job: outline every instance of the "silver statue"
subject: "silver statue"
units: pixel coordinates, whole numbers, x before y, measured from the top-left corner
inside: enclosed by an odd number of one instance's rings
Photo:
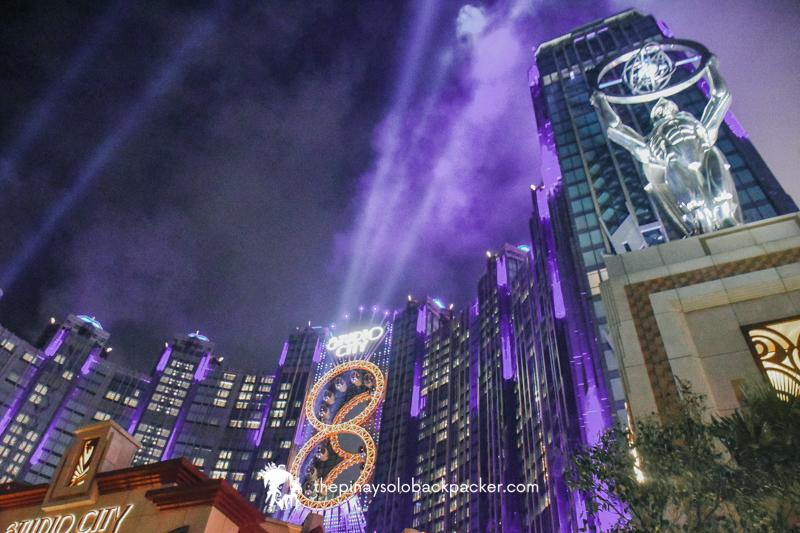
[[[712,56],[707,63],[703,76],[708,81],[710,98],[700,121],[688,112],[680,111],[675,102],[661,97],[651,110],[652,132],[645,138],[623,123],[602,92],[596,90],[591,98],[609,138],[629,151],[641,162],[649,184],[645,187],[656,199],[685,235],[699,234],[743,223],[737,195],[727,160],[715,144],[720,126],[731,103],[731,97],[726,84],[719,73],[717,57]]]

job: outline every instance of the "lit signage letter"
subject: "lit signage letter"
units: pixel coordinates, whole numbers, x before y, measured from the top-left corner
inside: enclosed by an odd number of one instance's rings
[[[71,514],[70,515],[60,516],[56,518],[56,522],[53,527],[53,533],[69,533],[74,526],[75,522],[75,516]],[[65,530],[65,525],[69,519],[69,525]]]
[[[133,504],[128,504],[122,513],[119,506],[87,511],[78,522],[76,533],[118,533],[120,526],[133,508]],[[64,515],[65,516],[46,517],[10,523],[5,533],[70,533],[76,525],[76,518],[74,514]]]
[[[90,533],[92,528],[96,523],[99,512],[95,510],[86,513],[82,518],[76,530],[76,533]],[[86,526],[88,520],[92,520],[91,524],[87,528]]]
[[[124,520],[128,515],[133,508],[133,504],[129,504],[124,511],[117,519],[114,523],[111,533],[118,533],[119,528]]]
[[[39,529],[35,533],[48,533],[51,531],[53,524],[53,519],[49,517],[41,518]]]
[[[369,343],[370,342],[379,340],[384,334],[384,328],[377,326],[372,328],[332,338],[327,342],[326,349],[335,353],[336,357],[341,357],[358,354],[365,352]]]

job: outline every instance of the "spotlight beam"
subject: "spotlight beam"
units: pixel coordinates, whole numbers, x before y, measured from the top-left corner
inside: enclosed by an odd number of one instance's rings
[[[360,297],[361,284],[372,268],[370,256],[370,244],[381,229],[381,220],[383,213],[387,212],[387,201],[395,205],[401,196],[402,184],[395,180],[396,172],[395,163],[401,148],[399,141],[403,123],[404,114],[408,107],[417,84],[424,59],[424,55],[429,45],[441,5],[441,0],[426,1],[420,0],[415,4],[416,14],[408,51],[405,55],[398,78],[399,82],[392,106],[386,120],[385,134],[387,146],[378,162],[365,206],[359,219],[358,228],[352,248],[353,254],[340,297],[340,312],[351,307],[352,302]]]
[[[122,120],[117,123],[103,142],[95,149],[88,162],[80,172],[72,188],[52,206],[37,234],[25,244],[24,248],[10,264],[0,279],[0,286],[7,289],[13,285],[21,273],[46,243],[60,222],[79,202],[98,175],[109,163],[118,149],[141,124],[159,100],[178,82],[196,50],[208,37],[214,25],[209,16],[204,18],[195,24],[176,52],[168,59],[156,78],[150,82],[143,96],[133,107]]]
[[[17,162],[24,154],[37,134],[41,132],[47,123],[55,107],[64,96],[69,93],[75,83],[79,78],[86,66],[105,45],[118,27],[120,21],[127,13],[129,0],[119,0],[96,22],[92,39],[72,58],[64,74],[49,87],[22,129],[21,133],[16,137],[4,156],[12,168],[16,167]],[[0,172],[0,185],[4,181],[5,173]]]

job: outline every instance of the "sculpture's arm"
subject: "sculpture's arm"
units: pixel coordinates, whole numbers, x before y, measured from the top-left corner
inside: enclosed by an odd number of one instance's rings
[[[613,109],[603,93],[596,91],[591,98],[591,102],[594,106],[597,112],[601,125],[603,125],[609,138],[630,152],[640,161],[644,163],[648,163],[650,159],[650,152],[645,139],[634,130],[628,126],[622,123],[621,119]]]
[[[719,128],[731,104],[731,96],[727,85],[721,76],[718,69],[718,60],[716,56],[712,56],[708,62],[706,69],[705,76],[709,86],[709,101],[703,113],[701,120],[709,135],[709,141],[712,145],[716,142]]]

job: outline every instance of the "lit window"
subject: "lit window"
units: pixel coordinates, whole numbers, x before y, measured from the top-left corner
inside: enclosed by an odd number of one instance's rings
[[[93,418],[97,420],[102,421],[108,420],[111,418],[111,414],[105,413],[101,411],[97,411]]]
[[[54,361],[58,364],[62,364],[64,363],[66,359],[63,355],[59,354],[54,357]]]
[[[133,407],[135,408],[138,404],[138,400],[134,398],[128,397],[126,397],[124,401],[124,405],[128,406]]]
[[[598,270],[594,270],[587,273],[589,283],[592,296],[593,295],[600,295],[600,288],[599,286],[601,282],[608,279],[607,269],[604,269]]]
[[[105,398],[116,402],[117,400],[118,402],[121,397],[120,393],[113,391],[110,390],[106,393]]]
[[[23,360],[27,362],[32,362],[35,358],[34,354],[26,351],[22,357]]]
[[[281,448],[287,449],[291,447],[291,441],[287,440],[283,441],[280,443]]]
[[[194,458],[193,457],[192,464],[200,468],[202,468],[204,465],[204,458],[196,458],[198,457]]]

